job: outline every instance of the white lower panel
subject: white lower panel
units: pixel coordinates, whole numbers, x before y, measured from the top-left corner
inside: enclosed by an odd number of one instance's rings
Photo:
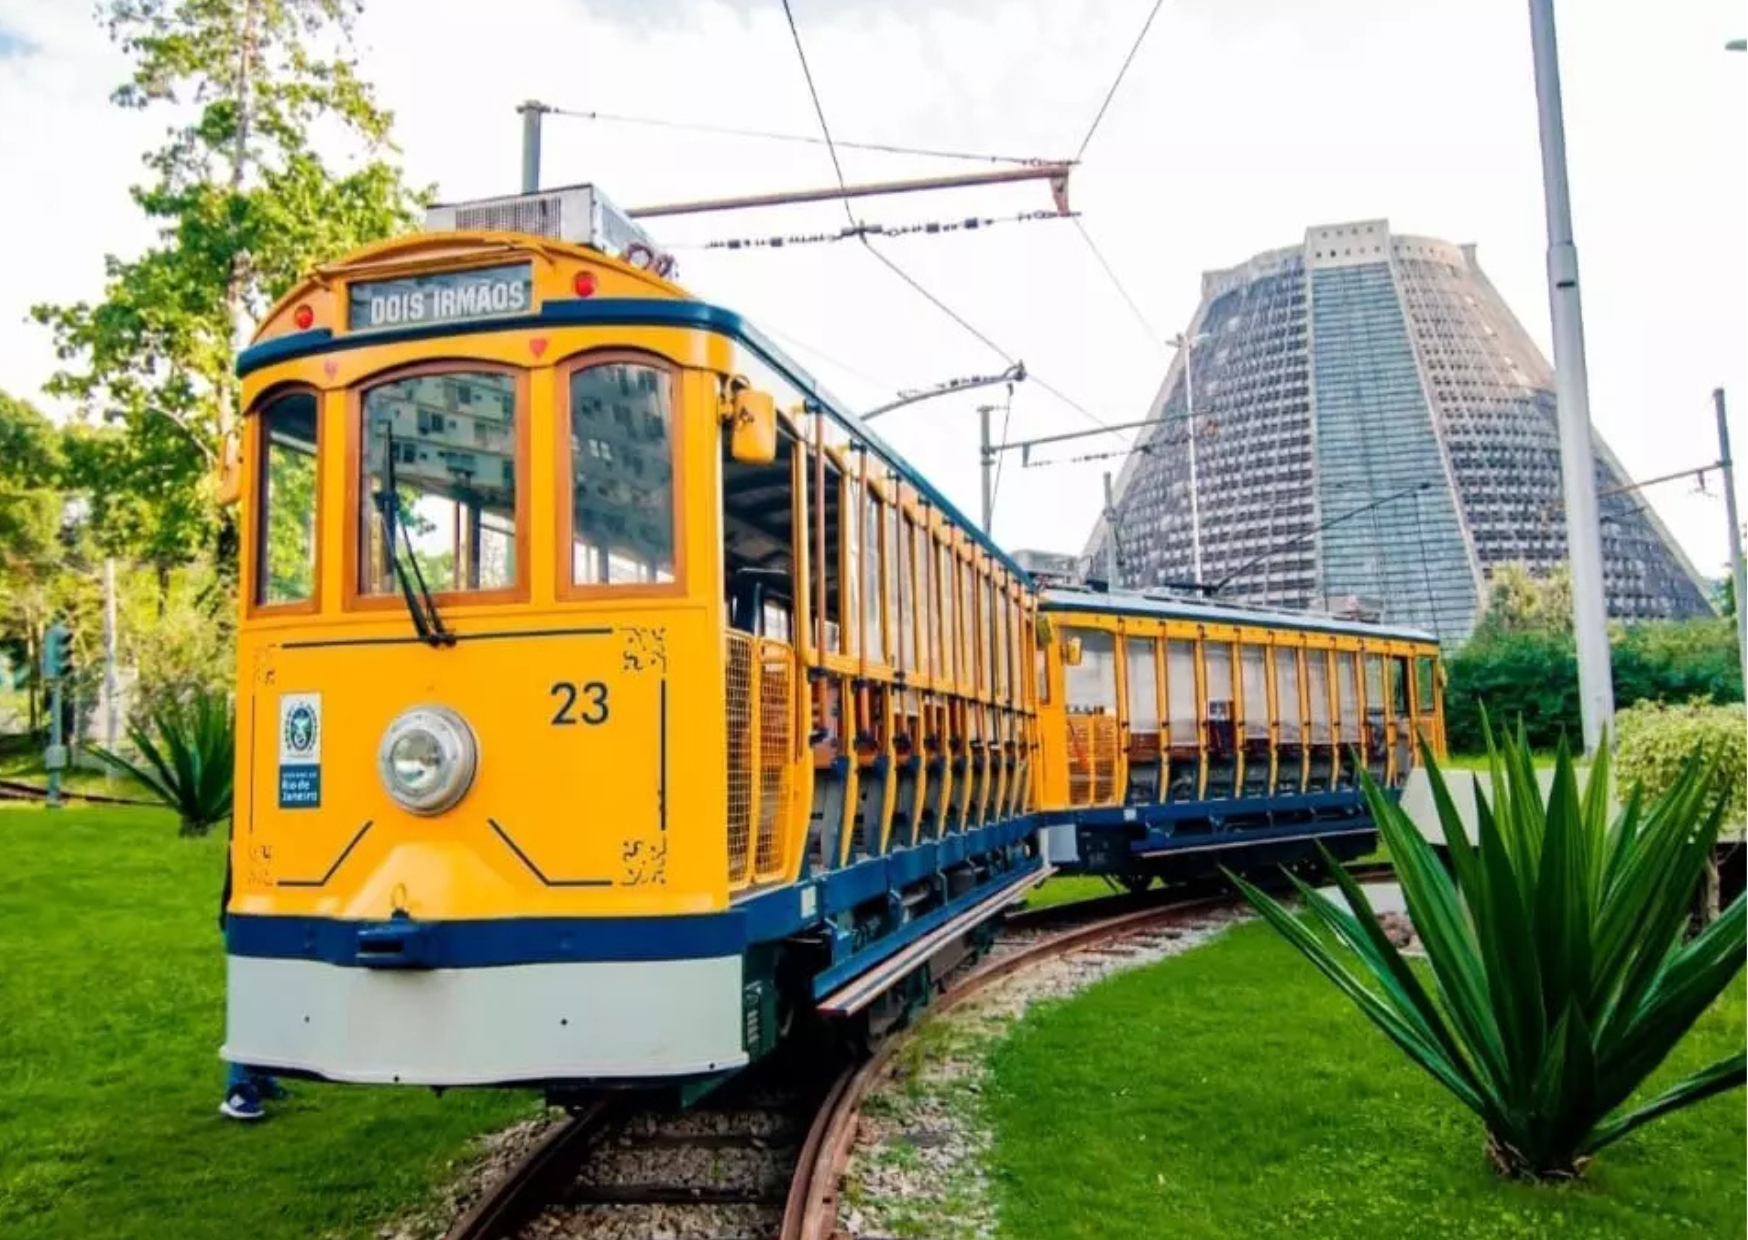
[[[221,1052],[226,1061],[313,1073],[336,1081],[452,1085],[673,1076],[714,1071],[746,1063],[742,1042],[742,962],[738,956],[668,961],[559,963],[425,971],[341,967],[312,961],[232,956],[228,958],[227,1041]]]

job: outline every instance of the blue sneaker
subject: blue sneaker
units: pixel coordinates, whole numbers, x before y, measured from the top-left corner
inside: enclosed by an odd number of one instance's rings
[[[268,1101],[283,1101],[292,1097],[291,1092],[281,1084],[277,1078],[266,1074],[255,1074],[254,1079],[254,1084],[261,1098]]]
[[[253,1084],[245,1083],[235,1086],[228,1092],[219,1109],[221,1115],[234,1120],[250,1121],[262,1119],[265,1113],[262,1107],[258,1091]]]

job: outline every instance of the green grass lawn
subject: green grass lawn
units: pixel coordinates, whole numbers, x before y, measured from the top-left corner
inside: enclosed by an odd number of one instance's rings
[[[1070,875],[1050,878],[1029,892],[1024,904],[1025,908],[1032,909],[1048,907],[1111,895],[1116,890],[1101,877],[1084,875]]]
[[[423,1197],[475,1135],[532,1113],[531,1096],[461,1091],[439,1099],[426,1091],[291,1084],[296,1097],[251,1127],[220,1119],[223,958],[215,917],[223,864],[222,839],[178,840],[174,815],[158,810],[0,807],[0,1136],[0,1235],[10,1240],[71,1237],[267,1240],[329,1236],[361,1237]]]
[[[1161,1237],[1177,1240],[1556,1240],[1643,1240],[1742,1237],[1745,1210],[1744,1102],[1736,1091],[1651,1124],[1600,1154],[1584,1184],[1559,1189],[1500,1182],[1485,1164],[1479,1122],[1404,1060],[1311,966],[1260,924],[1252,923],[1184,956],[1113,978],[1071,1001],[1034,1008],[994,1054],[988,1103],[996,1134],[991,1173],[1006,1235],[1018,1240]],[[1743,1046],[1744,986],[1740,974],[1659,1080]]]

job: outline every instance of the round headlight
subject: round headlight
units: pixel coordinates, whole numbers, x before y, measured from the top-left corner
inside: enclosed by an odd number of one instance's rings
[[[477,747],[471,730],[459,714],[443,706],[421,706],[407,711],[393,721],[384,734],[378,753],[379,774],[389,795],[404,808],[418,814],[439,814],[456,804],[469,789],[477,767]]]

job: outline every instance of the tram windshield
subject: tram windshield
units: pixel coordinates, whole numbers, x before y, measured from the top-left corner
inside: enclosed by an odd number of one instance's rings
[[[361,593],[387,594],[397,590],[389,531],[376,496],[386,484],[391,444],[397,520],[409,536],[420,573],[432,592],[505,590],[517,581],[517,383],[508,373],[448,371],[400,378],[368,388],[362,398],[364,446],[359,493],[360,525],[363,536],[359,560]]]

